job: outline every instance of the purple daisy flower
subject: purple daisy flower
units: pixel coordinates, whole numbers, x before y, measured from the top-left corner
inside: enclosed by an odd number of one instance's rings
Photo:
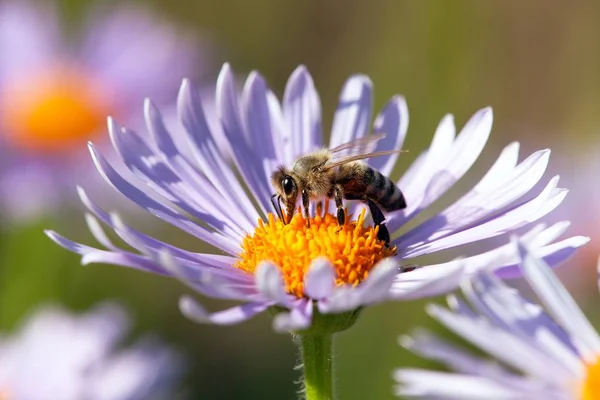
[[[182,371],[182,358],[177,353],[163,345],[155,337],[147,337],[127,348],[118,347],[129,329],[129,319],[123,309],[115,304],[102,304],[81,315],[74,315],[59,307],[46,305],[35,311],[14,334],[1,337],[0,343],[0,398],[43,400],[50,399],[73,400],[87,399],[94,400],[138,400],[152,398],[166,398]]]
[[[429,305],[428,312],[445,326],[498,361],[494,362],[475,355],[466,350],[448,343],[426,332],[418,332],[412,337],[401,337],[401,343],[415,353],[443,363],[456,372],[438,372],[414,369],[399,369],[393,374],[399,383],[396,394],[413,398],[468,399],[590,400],[600,398],[600,337],[548,265],[522,243],[518,243],[523,274],[546,309],[522,297],[516,290],[505,285],[488,271],[481,271],[463,285],[463,292],[468,304],[455,296],[449,296],[450,309],[434,305]]]
[[[134,126],[142,121],[138,118],[141,101],[148,95],[167,104],[175,99],[176,89],[181,77],[202,69],[198,53],[199,43],[188,36],[183,36],[145,9],[128,5],[113,9],[102,9],[99,4],[89,12],[77,36],[64,34],[55,3],[8,0],[0,3],[0,213],[4,220],[22,221],[39,215],[59,205],[70,187],[79,182],[87,182],[96,175],[82,148],[88,140],[101,138],[107,114],[118,116]]]
[[[179,115],[187,133],[189,157],[182,153],[163,124],[160,112],[150,101],[146,101],[145,114],[149,136],[142,136],[109,120],[109,132],[116,151],[138,180],[133,184],[119,175],[96,146],[90,144],[91,155],[101,175],[113,188],[150,213],[219,250],[219,255],[187,251],[145,235],[126,225],[118,215],[101,210],[80,187],[80,198],[89,211],[86,219],[93,234],[106,250],[73,242],[50,230],[46,233],[61,246],[82,256],[83,264],[94,262],[116,264],[178,278],[205,296],[242,301],[240,306],[210,314],[189,296],[179,302],[183,313],[195,321],[225,325],[238,323],[270,308],[280,311],[273,322],[277,331],[306,329],[321,314],[351,315],[363,306],[387,300],[403,300],[435,295],[455,289],[463,277],[491,264],[503,278],[518,275],[518,255],[510,244],[476,255],[433,265],[415,265],[414,258],[508,233],[542,217],[561,203],[567,191],[557,188],[558,177],[552,178],[540,193],[530,196],[531,189],[540,181],[548,162],[549,150],[538,151],[518,163],[518,143],[509,144],[479,183],[451,206],[411,229],[400,231],[411,220],[440,197],[475,163],[487,140],[492,126],[492,111],[488,108],[478,111],[456,136],[452,116],[443,117],[429,149],[421,154],[398,182],[408,204],[407,208],[387,215],[387,225],[392,237],[390,248],[377,238],[377,229],[365,221],[365,208],[356,203],[346,202],[351,217],[340,227],[331,206],[313,207],[309,227],[302,213],[298,213],[286,224],[272,215],[270,174],[281,164],[291,165],[296,157],[324,146],[319,97],[307,70],[301,66],[290,76],[281,105],[258,72],[250,73],[240,97],[230,65],[223,66],[217,83],[216,104],[218,116],[229,144],[235,169],[226,163],[215,145],[214,133],[208,128],[200,97],[187,80],[183,82],[178,99]],[[366,76],[352,76],[343,87],[334,120],[329,148],[368,135],[372,109],[372,84]],[[576,236],[554,243],[569,225],[565,222],[548,227],[535,225],[522,239],[550,264],[556,265],[589,239]],[[408,111],[403,97],[394,96],[374,119],[373,132],[387,134],[375,150],[400,150],[408,128]],[[397,153],[368,160],[369,165],[387,176],[395,166]],[[101,221],[138,252],[119,249],[105,235]],[[238,171],[244,183],[235,176]]]

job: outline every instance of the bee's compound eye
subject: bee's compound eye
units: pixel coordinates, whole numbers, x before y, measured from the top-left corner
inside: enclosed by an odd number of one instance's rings
[[[291,177],[290,176],[286,176],[282,181],[282,183],[283,189],[286,195],[291,195],[295,189],[295,183]]]

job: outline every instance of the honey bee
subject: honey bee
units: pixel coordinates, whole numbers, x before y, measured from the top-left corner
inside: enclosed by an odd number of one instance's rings
[[[369,207],[375,226],[379,226],[378,237],[388,245],[390,241],[389,232],[384,224],[385,218],[382,211],[390,212],[406,208],[405,196],[393,181],[365,163],[360,160],[397,153],[401,150],[373,152],[377,143],[386,134],[375,134],[340,145],[331,149],[321,149],[298,158],[291,169],[281,165],[273,173],[271,179],[276,192],[271,198],[274,207],[280,219],[286,223],[292,218],[299,195],[308,225],[309,223],[309,201],[325,197],[334,199],[337,210],[337,221],[342,226],[345,221],[345,213],[342,199],[363,201]],[[281,202],[285,205],[287,220],[283,216]]]

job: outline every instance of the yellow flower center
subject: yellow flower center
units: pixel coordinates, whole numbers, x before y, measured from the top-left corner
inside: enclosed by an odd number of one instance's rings
[[[103,86],[79,69],[58,67],[37,74],[29,75],[8,82],[6,86],[0,89],[0,130],[12,145],[26,151],[47,154],[67,153],[79,147],[95,133],[101,133],[106,118],[112,111],[112,100]]]
[[[593,364],[588,364],[586,370],[586,377],[583,383],[583,387],[581,399],[584,400],[596,400],[600,399],[600,358]]]
[[[306,220],[301,212],[296,213],[288,225],[268,214],[268,223],[258,220],[258,226],[252,235],[247,235],[243,242],[243,250],[235,267],[254,274],[257,265],[263,261],[271,261],[281,269],[287,292],[300,297],[304,297],[304,277],[312,261],[319,256],[326,256],[335,268],[337,285],[357,285],[368,277],[369,273],[376,263],[384,258],[396,255],[396,248],[385,247],[385,243],[377,238],[378,227],[364,226],[365,209],[362,210],[357,220],[350,222],[350,216],[346,216],[346,222],[342,227],[338,224],[336,216],[327,213],[323,216],[319,208],[315,217],[308,218],[311,226],[307,226]]]

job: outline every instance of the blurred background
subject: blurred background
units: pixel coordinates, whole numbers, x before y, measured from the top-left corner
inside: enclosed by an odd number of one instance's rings
[[[131,3],[133,9],[151,13],[172,29],[170,39],[187,43],[157,61],[151,57],[137,58],[128,74],[155,74],[132,89],[131,106],[113,102],[109,109],[134,126],[142,114],[142,97],[154,94],[153,82],[167,82],[161,102],[167,109],[184,75],[210,90],[222,62],[230,62],[241,80],[252,70],[259,70],[279,96],[289,75],[299,63],[307,66],[321,95],[325,130],[330,127],[341,85],[353,73],[369,74],[375,86],[375,110],[381,107],[394,93],[406,96],[410,114],[407,149],[392,177],[396,178],[429,143],[439,120],[447,113],[454,114],[459,128],[478,108],[493,106],[495,120],[490,143],[473,169],[437,208],[453,201],[489,167],[504,146],[515,140],[521,142],[521,159],[537,149],[552,148],[552,156],[544,183],[554,175],[561,174],[561,186],[571,190],[564,203],[545,219],[550,222],[571,218],[573,224],[567,233],[591,236],[593,240],[560,268],[561,276],[595,322],[600,322],[596,284],[596,262],[600,249],[600,192],[596,174],[600,169],[600,40],[600,3],[544,1],[515,2],[445,1],[323,1],[283,2],[277,0],[190,2],[159,0]],[[298,355],[288,336],[273,333],[267,314],[236,327],[197,326],[178,313],[178,296],[191,292],[178,282],[113,266],[95,265],[81,267],[79,257],[57,247],[41,233],[47,227],[85,243],[93,243],[80,208],[69,200],[58,200],[57,206],[14,218],[19,213],[6,206],[0,226],[0,329],[11,330],[24,314],[44,301],[54,300],[81,311],[103,299],[121,300],[133,314],[137,333],[155,331],[193,360],[184,385],[192,399],[256,398],[295,399]],[[393,398],[391,372],[394,367],[428,365],[397,346],[397,336],[418,325],[440,330],[423,312],[424,302],[379,305],[365,310],[354,328],[338,336],[336,383],[340,399]],[[206,251],[206,247],[132,208],[119,198],[107,196],[100,204],[125,213],[127,221],[178,246]],[[85,0],[65,0],[54,3],[67,37],[63,48],[70,52],[85,33],[95,11]],[[49,133],[41,131],[21,142],[7,133],[2,141],[0,168],[22,170],[15,148],[24,154],[31,149],[31,141]],[[9,109],[10,127],[18,121],[20,109],[1,95],[6,86],[0,61],[0,108]],[[67,146],[76,160],[77,170],[91,166],[82,141],[77,147]],[[76,183],[90,189],[94,178],[79,176],[59,188],[74,197]],[[49,202],[44,187],[38,185],[17,202],[33,198]],[[128,90],[128,80],[116,78],[128,65],[115,68],[117,97]],[[89,61],[95,39],[73,57]],[[147,51],[159,57],[163,45],[146,38],[151,43]],[[46,151],[63,154],[47,147],[33,149],[36,156],[46,160]],[[212,310],[223,308],[224,303],[201,299]],[[134,37],[136,24],[131,24],[128,36]],[[0,54],[0,60],[10,59],[13,53]],[[152,62],[162,62],[166,67],[152,68]],[[103,182],[99,192],[112,191]],[[102,64],[95,61],[94,67],[103,72]],[[19,33],[14,34],[13,44],[19,42]],[[93,116],[81,124],[93,124]],[[133,107],[122,113],[119,107]],[[23,25],[16,21],[13,31]]]

